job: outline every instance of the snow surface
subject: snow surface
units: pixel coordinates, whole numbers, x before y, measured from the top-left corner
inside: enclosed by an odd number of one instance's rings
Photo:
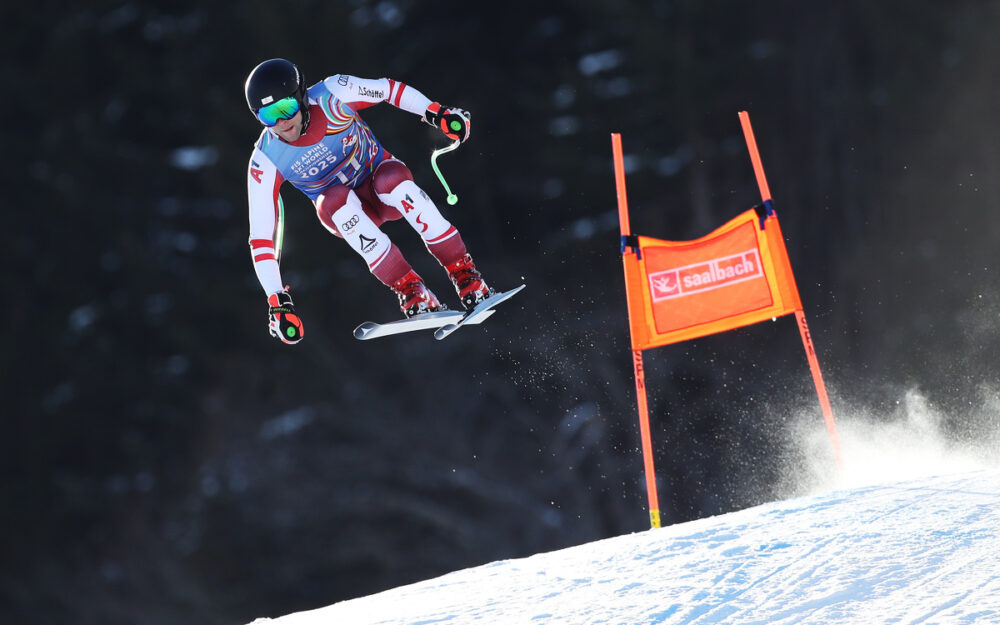
[[[783,500],[723,515],[591,543],[521,559],[501,561],[314,610],[254,621],[255,625],[335,625],[594,624],[878,624],[897,623],[905,625],[1000,624],[1000,392],[984,388],[962,419],[948,418],[914,388],[898,399],[892,415],[839,402],[837,422],[847,468],[835,469],[830,443],[813,407],[790,419],[782,432],[789,461],[773,498]]]
[[[863,486],[767,504],[729,514],[614,538],[521,559],[500,561],[372,595],[274,619],[257,619],[255,625],[384,624],[623,624],[656,623],[681,624],[897,623],[910,625],[1000,623],[1000,469],[981,469],[892,483]]]

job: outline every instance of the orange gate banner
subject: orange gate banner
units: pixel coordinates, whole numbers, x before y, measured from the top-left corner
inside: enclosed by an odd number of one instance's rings
[[[776,214],[772,211],[764,218],[754,209],[750,209],[704,237],[691,241],[675,242],[637,236],[638,254],[624,255],[630,327],[633,351],[666,345],[733,329],[794,312],[802,307]]]

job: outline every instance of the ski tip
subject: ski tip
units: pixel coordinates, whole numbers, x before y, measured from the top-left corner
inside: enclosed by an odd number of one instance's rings
[[[370,334],[374,331],[377,325],[372,322],[364,322],[354,329],[354,337],[360,340],[364,340],[368,339]]]

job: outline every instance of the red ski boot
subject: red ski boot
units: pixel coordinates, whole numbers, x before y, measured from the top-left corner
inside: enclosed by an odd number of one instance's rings
[[[412,317],[425,313],[438,311],[447,309],[423,283],[421,279],[414,271],[410,271],[402,278],[394,283],[391,288],[398,296],[401,310],[407,318]]]
[[[470,255],[467,254],[445,267],[449,276],[454,285],[463,305],[469,309],[494,293],[484,282],[480,273],[476,268]]]

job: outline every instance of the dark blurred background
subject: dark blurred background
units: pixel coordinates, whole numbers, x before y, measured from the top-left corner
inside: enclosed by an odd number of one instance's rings
[[[0,622],[14,624],[239,623],[329,604],[499,559],[519,557],[648,528],[620,257],[609,133],[623,134],[633,231],[675,241],[701,236],[760,200],[736,112],[750,112],[834,408],[852,402],[891,414],[902,389],[917,388],[946,413],[955,436],[971,430],[967,409],[995,398],[998,371],[996,242],[1000,235],[999,2],[890,0],[837,2],[681,0],[475,3],[343,0],[233,3],[205,0],[195,3],[93,2],[59,8],[46,2],[8,8],[4,28],[6,241],[3,254],[3,401]],[[474,115],[472,140],[439,162],[460,202],[448,208],[427,157],[447,141],[412,115],[382,104],[363,115],[456,224],[494,287],[529,286],[485,324],[438,343],[428,333],[361,343],[349,334],[357,322],[397,317],[395,300],[344,244],[323,230],[306,198],[287,186],[284,273],[308,330],[305,342],[290,348],[267,336],[265,300],[253,272],[247,245],[245,164],[260,128],[243,102],[243,81],[254,64],[277,55],[296,61],[311,83],[335,73],[394,78]],[[663,523],[669,524],[746,507],[780,496],[773,485],[799,461],[783,429],[798,410],[822,422],[794,321],[788,318],[645,353]],[[384,227],[434,289],[454,302],[450,286],[415,234],[400,221]]]

